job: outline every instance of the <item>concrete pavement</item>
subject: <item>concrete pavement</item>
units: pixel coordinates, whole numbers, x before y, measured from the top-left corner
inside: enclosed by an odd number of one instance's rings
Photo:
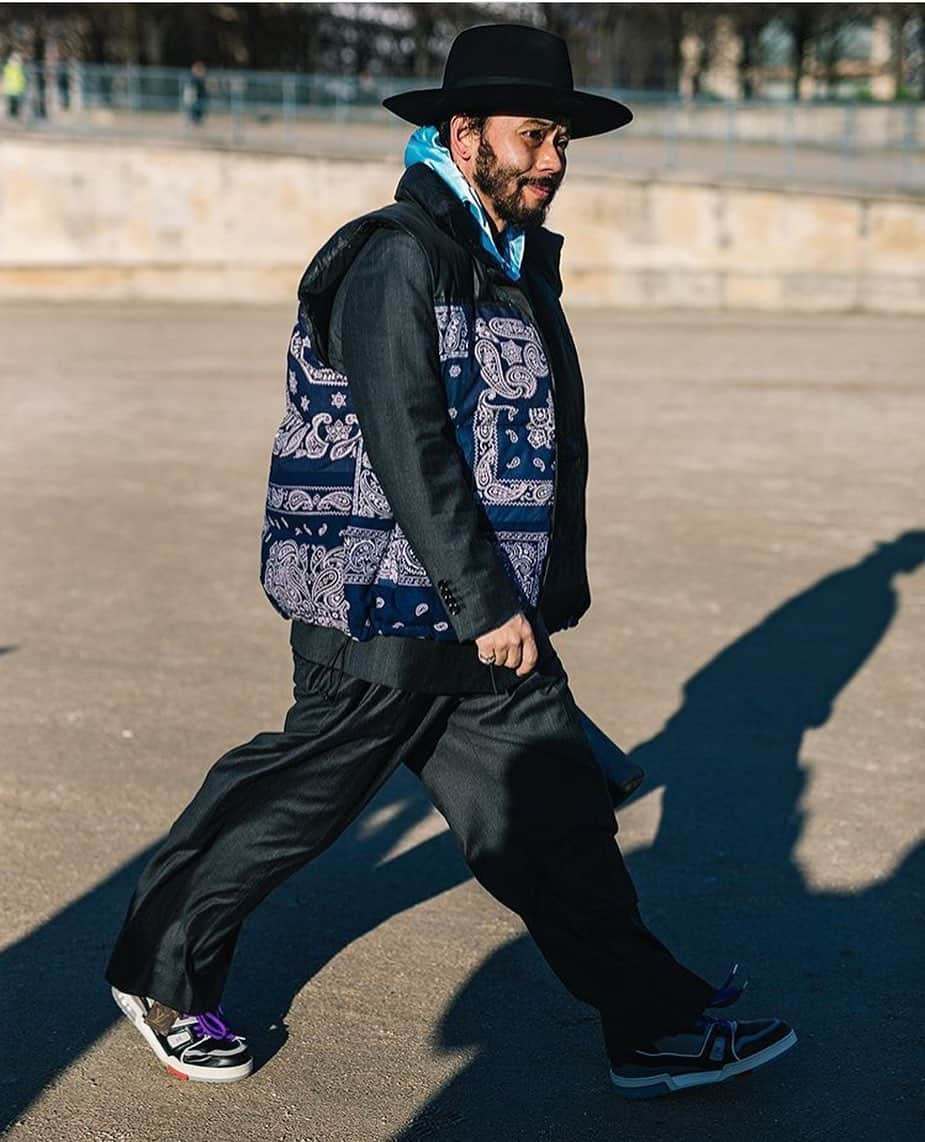
[[[234,744],[280,724],[291,694],[286,628],[264,600],[256,577],[262,501],[271,439],[281,415],[289,308],[5,304],[0,315],[0,479],[3,513],[0,612],[3,903],[0,975],[6,1019],[0,1099],[17,1142],[240,1139],[249,1142],[411,1142],[418,1139],[709,1142],[721,1137],[852,1142],[911,1137],[920,1117],[921,1044],[913,986],[920,960],[924,575],[922,464],[925,334],[920,320],[901,317],[581,311],[572,324],[586,373],[592,454],[590,505],[593,609],[579,627],[556,638],[579,703],[648,769],[647,783],[620,816],[620,837],[650,925],[693,967],[718,982],[737,958],[752,982],[735,1015],[783,1014],[801,1037],[792,1054],[747,1079],[676,1099],[624,1104],[609,1091],[594,1015],[564,994],[512,917],[473,884],[445,829],[409,775],[400,773],[338,845],[272,895],[247,926],[226,999],[233,1022],[251,1037],[260,1069],[250,1081],[223,1090],[169,1079],[110,1002],[101,968],[142,863],[215,758]]]

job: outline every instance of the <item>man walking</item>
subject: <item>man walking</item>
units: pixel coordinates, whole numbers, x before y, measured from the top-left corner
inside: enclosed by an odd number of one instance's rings
[[[577,356],[559,301],[561,239],[541,225],[565,174],[568,140],[619,128],[633,117],[621,103],[574,90],[565,41],[538,29],[497,24],[461,32],[450,50],[442,88],[394,95],[384,105],[415,125],[394,203],[340,228],[311,262],[300,283],[298,319],[289,344],[285,416],[274,442],[262,550],[263,589],[291,625],[296,700],[280,733],[263,733],[219,759],[143,874],[107,970],[116,1000],[164,1065],[183,1077],[227,1082],[250,1074],[252,1062],[245,1040],[230,1030],[219,1005],[240,925],[265,894],[332,842],[400,763],[412,768],[456,835],[472,873],[491,894],[521,916],[547,962],[574,996],[599,1010],[613,1083],[624,1095],[645,1097],[723,1080],[776,1058],[797,1041],[780,1019],[736,1022],[707,1013],[740,997],[734,973],[717,989],[682,965],[646,927],[618,847],[611,798],[549,635],[576,624],[591,604],[585,567],[587,451],[582,383]]]

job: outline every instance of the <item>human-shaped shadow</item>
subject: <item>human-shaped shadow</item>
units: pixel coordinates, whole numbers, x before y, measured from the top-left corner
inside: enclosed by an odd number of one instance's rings
[[[802,1042],[788,1062],[790,1078],[776,1083],[750,1076],[752,1099],[736,1099],[735,1129],[767,1138],[767,1122],[776,1122],[777,1137],[820,1137],[838,1121],[842,1139],[868,1139],[874,1121],[884,1138],[914,1136],[914,1045],[919,1019],[910,985],[919,976],[921,887],[925,848],[912,850],[890,877],[859,892],[812,890],[793,858],[803,821],[800,751],[805,732],[826,723],[838,695],[875,649],[897,612],[896,574],[913,572],[925,558],[925,531],[910,531],[790,599],[713,658],[687,682],[681,706],[658,734],[629,754],[648,771],[637,797],[664,785],[661,823],[653,845],[628,857],[646,921],[684,961],[718,984],[732,960],[741,960],[752,987],[727,1016],[745,1018],[779,1013],[793,1021]],[[473,1060],[394,1136],[392,1142],[436,1136],[448,1142],[471,1137],[475,1125],[491,1137],[595,1139],[618,1122],[622,1137],[645,1138],[656,1120],[668,1137],[715,1139],[718,1113],[731,1097],[726,1085],[648,1104],[625,1103],[610,1092],[596,1015],[568,1002],[524,936],[491,955],[460,991],[435,1036],[438,1048],[478,1050]],[[864,797],[889,799],[891,791],[873,780]],[[860,846],[871,841],[857,828],[850,840]],[[897,1064],[884,1067],[885,1050]]]
[[[226,995],[237,1025],[248,1033],[259,1066],[285,1041],[285,1017],[294,996],[332,956],[383,921],[468,879],[469,874],[451,837],[442,832],[383,864],[381,860],[431,809],[411,773],[400,770],[338,842],[271,894],[244,929]],[[0,954],[0,1027],[29,1027],[29,1051],[9,1051],[0,1078],[0,1131],[19,1116],[51,1080],[92,1046],[121,1016],[112,1001],[103,974],[113,941],[140,873],[157,846],[152,846]],[[369,814],[382,812],[383,822],[369,828]]]
[[[659,734],[631,752],[649,773],[639,795],[664,784],[662,827],[653,846],[629,859],[647,920],[693,966],[711,976],[735,957],[761,968],[750,977],[786,980],[800,1037],[824,1051],[851,1026],[852,1100],[859,1106],[883,1103],[882,1079],[858,1047],[858,1005],[878,1013],[866,1026],[874,1046],[906,1025],[904,981],[915,977],[917,927],[910,913],[921,879],[923,849],[916,850],[892,877],[859,893],[817,893],[807,888],[791,857],[799,836],[800,748],[804,731],[826,721],[836,696],[875,648],[896,612],[895,574],[914,570],[925,557],[925,532],[909,532],[784,604],[705,666],[685,686],[684,703]],[[461,991],[440,1026],[437,1043],[447,1049],[479,1047],[475,1060],[411,1119],[395,1140],[438,1136],[446,1142],[470,1137],[475,1127],[492,1135],[534,1140],[561,1123],[571,1142],[600,1137],[600,1124],[612,1123],[623,1107],[606,1088],[596,1016],[565,995],[527,939],[520,937],[491,956]],[[399,772],[340,841],[274,892],[246,926],[229,985],[230,1003],[247,1009],[246,1024],[260,1060],[279,1047],[291,998],[338,950],[391,916],[469,879],[453,840],[444,832],[385,862],[380,860],[430,809],[414,778]],[[152,847],[0,954],[3,1026],[28,1018],[31,1050],[17,1054],[3,1070],[0,1128],[20,1115],[48,1082],[86,1051],[119,1017],[101,977],[113,937]],[[661,1122],[683,1122],[692,1138],[689,1095],[683,1107],[660,1108]],[[714,1137],[717,1090],[697,1095],[709,1112],[702,1137]],[[894,1099],[894,1118],[911,1134],[911,1097]],[[804,1106],[819,1106],[816,1086],[807,1081]],[[368,813],[388,809],[386,822],[368,828]],[[787,1087],[780,1114],[793,1107],[793,1086]],[[832,1065],[843,1070],[846,1055],[841,1051]]]

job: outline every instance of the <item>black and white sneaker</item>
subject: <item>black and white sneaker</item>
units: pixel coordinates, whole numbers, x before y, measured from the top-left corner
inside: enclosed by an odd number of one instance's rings
[[[689,1030],[661,1038],[634,1050],[617,1060],[611,1060],[611,1079],[615,1088],[627,1098],[649,1098],[722,1081],[753,1070],[779,1057],[796,1044],[797,1038],[792,1028],[780,1019],[741,1021],[722,1019],[703,1013]]]
[[[197,1015],[179,1014],[165,1035],[144,1021],[154,1003],[149,998],[132,995],[111,987],[115,1002],[140,1033],[168,1072],[179,1078],[205,1082],[232,1082],[248,1077],[253,1069],[253,1060],[244,1038],[231,1032],[224,1020],[222,1009]]]

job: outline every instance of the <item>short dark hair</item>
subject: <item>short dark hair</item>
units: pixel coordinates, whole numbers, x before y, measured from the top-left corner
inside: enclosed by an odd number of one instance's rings
[[[450,128],[451,116],[441,121],[438,125],[438,140],[441,146],[448,150],[450,149]],[[458,112],[466,119],[469,126],[474,129],[480,132],[483,130],[489,116],[470,114],[463,112]]]

